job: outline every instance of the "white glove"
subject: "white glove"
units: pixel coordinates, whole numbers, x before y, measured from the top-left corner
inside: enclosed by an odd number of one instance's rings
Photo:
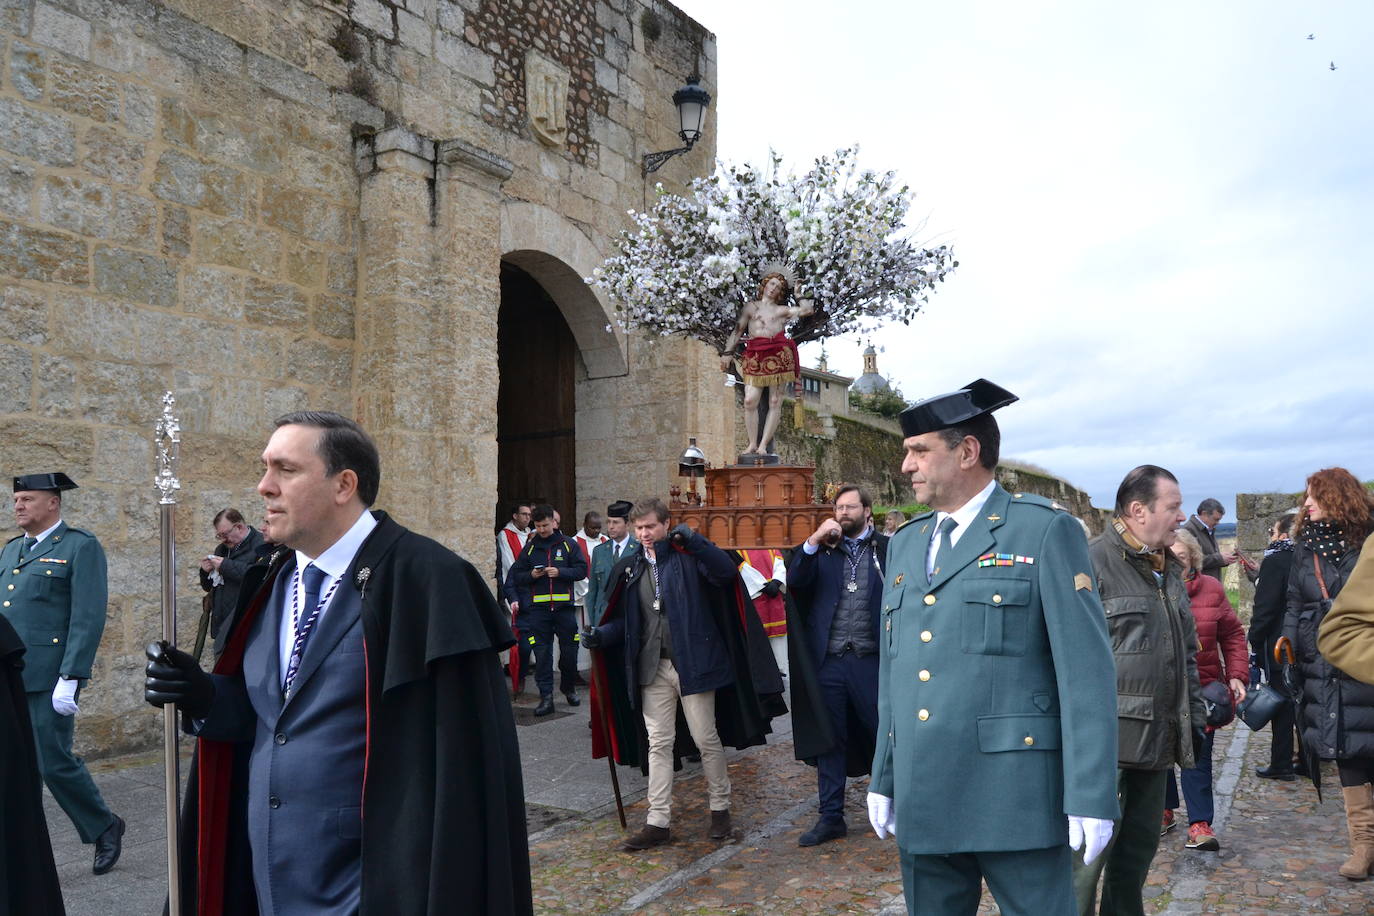
[[[80,682],[76,679],[69,679],[61,676],[58,680],[52,695],[52,704],[54,711],[63,716],[72,716],[80,711],[74,699]]]
[[[867,803],[870,823],[879,839],[885,839],[890,833],[895,840],[896,826],[895,806],[891,797],[869,792],[867,796]]]
[[[1083,860],[1085,865],[1089,864],[1101,854],[1111,839],[1114,827],[1113,821],[1082,816],[1068,815],[1069,847],[1074,850],[1083,849]]]

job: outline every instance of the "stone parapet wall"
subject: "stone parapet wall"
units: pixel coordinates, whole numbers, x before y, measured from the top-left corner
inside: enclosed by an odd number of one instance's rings
[[[213,546],[209,519],[230,504],[259,520],[258,458],[275,416],[299,408],[335,409],[360,418],[383,448],[383,484],[378,506],[488,567],[496,486],[496,330],[501,259],[543,257],[562,272],[557,300],[580,347],[577,414],[579,512],[627,493],[666,492],[687,434],[720,448],[734,433],[709,352],[691,342],[630,340],[612,329],[613,305],[579,282],[609,251],[609,240],[654,193],[638,169],[643,153],[678,145],[671,94],[694,69],[715,95],[715,38],[669,4],[625,0],[0,0],[0,356],[8,369],[0,379],[0,472],[66,470],[82,485],[65,501],[68,521],[97,533],[109,554],[111,599],[93,684],[84,696],[77,743],[92,756],[154,743],[161,719],[141,703],[142,646],[158,631],[158,531],[151,437],[162,391],[174,391],[184,430],[178,522],[180,642],[191,642],[201,601],[194,562]],[[568,74],[566,139],[550,146],[534,134],[524,105],[525,52],[534,49]],[[672,189],[708,169],[714,157],[714,115],[703,142],[653,176]]]
[[[1276,493],[1235,494],[1236,528],[1235,547],[1244,552],[1258,564],[1262,560],[1263,552],[1269,541],[1269,531],[1275,520],[1286,512],[1299,506],[1302,497],[1301,493]],[[1247,608],[1253,603],[1254,588],[1245,575],[1233,571],[1234,565],[1226,569],[1228,586],[1238,589],[1242,604]]]
[[[907,505],[915,500],[908,476],[900,472],[903,438],[898,424],[879,417],[828,417],[804,409],[802,427],[796,426],[793,405],[789,402],[783,410],[775,446],[784,464],[815,465],[816,499],[823,499],[826,485],[852,483],[864,487],[878,505]],[[996,472],[999,483],[1012,492],[1034,493],[1055,500],[1087,524],[1091,534],[1101,533],[1111,513],[1092,506],[1089,495],[1050,473],[1007,460],[999,464]],[[734,461],[734,453],[722,459],[720,453],[707,451],[708,458],[717,466]],[[747,447],[741,424],[735,436],[735,454]]]

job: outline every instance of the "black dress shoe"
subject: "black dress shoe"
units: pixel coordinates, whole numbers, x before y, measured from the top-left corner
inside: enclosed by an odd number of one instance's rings
[[[1279,769],[1273,766],[1267,767],[1257,767],[1255,771],[1257,776],[1261,778],[1285,781],[1294,781],[1296,778],[1296,773],[1291,769]]]
[[[125,820],[115,815],[115,821],[95,840],[95,850],[93,868],[93,874],[102,875],[110,871],[117,862],[120,856],[122,847],[122,837],[126,829]]]
[[[802,847],[815,846],[831,840],[847,836],[847,827],[844,821],[836,821],[820,818],[811,829],[801,835],[797,844]]]
[[[554,712],[554,703],[551,695],[544,695],[541,699],[534,711],[533,715],[537,717],[547,716]]]
[[[569,706],[576,707],[580,705],[580,700],[575,690],[570,690],[564,694]]]

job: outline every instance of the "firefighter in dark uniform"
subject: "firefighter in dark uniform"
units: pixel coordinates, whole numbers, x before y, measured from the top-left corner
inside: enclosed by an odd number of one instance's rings
[[[531,512],[534,530],[509,572],[504,586],[507,599],[519,602],[521,632],[533,649],[536,662],[536,680],[541,700],[533,713],[538,717],[553,713],[553,655],[555,633],[559,644],[560,687],[571,707],[581,704],[576,692],[579,639],[572,584],[587,577],[587,566],[581,550],[572,539],[557,530],[553,507],[539,504]]]
[[[93,534],[67,525],[61,518],[61,492],[78,486],[64,473],[44,473],[14,477],[15,518],[24,535],[9,540],[0,551],[0,613],[8,619],[27,647],[22,677],[42,775],[55,800],[70,817],[83,843],[95,845],[93,873],[107,873],[119,859],[125,822],[108,809],[82,760],[71,752],[79,692],[88,680],[105,625],[107,601],[107,569],[104,551]]]

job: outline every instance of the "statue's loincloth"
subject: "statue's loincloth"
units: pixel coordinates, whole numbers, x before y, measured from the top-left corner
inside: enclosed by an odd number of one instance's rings
[[[744,352],[740,358],[741,373],[746,384],[760,388],[797,381],[800,377],[800,362],[797,344],[784,332],[772,337],[751,337],[746,340]]]

